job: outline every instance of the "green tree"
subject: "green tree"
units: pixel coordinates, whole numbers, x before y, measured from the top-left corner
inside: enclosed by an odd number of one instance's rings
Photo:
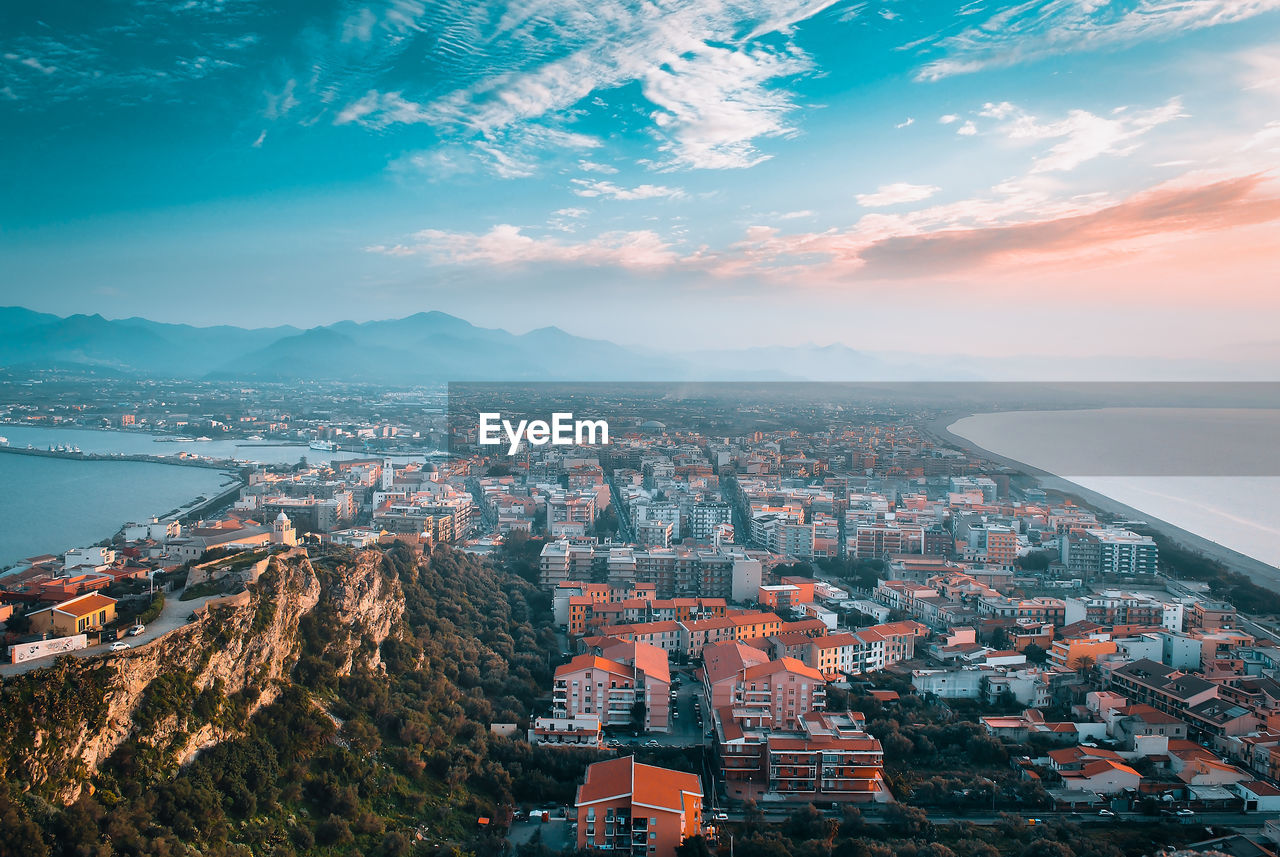
[[[684,840],[676,849],[676,857],[713,857],[714,853],[711,848],[707,840],[701,835],[695,835]]]
[[[645,727],[647,708],[645,701],[639,698],[633,703],[630,712],[632,724],[636,731],[643,731]]]

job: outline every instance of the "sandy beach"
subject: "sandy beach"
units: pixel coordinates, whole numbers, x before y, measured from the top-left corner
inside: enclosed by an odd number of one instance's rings
[[[931,421],[923,429],[944,445],[959,449],[1011,468],[1034,477],[1044,488],[1069,494],[1095,509],[1128,518],[1146,521],[1151,529],[1189,549],[1220,562],[1232,570],[1246,575],[1256,582],[1280,592],[1280,569],[1254,558],[1250,557],[1107,496],[1051,473],[984,448],[950,431],[950,427],[961,419],[975,414],[966,410],[944,413]]]

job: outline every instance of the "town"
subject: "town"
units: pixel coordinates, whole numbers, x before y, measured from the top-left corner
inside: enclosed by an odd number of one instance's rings
[[[271,557],[398,544],[426,557],[438,549],[495,559],[516,544],[537,553],[528,576],[549,601],[559,652],[538,713],[502,728],[514,739],[590,759],[572,805],[507,819],[513,841],[560,837],[563,848],[672,855],[691,839],[721,846],[753,818],[778,819],[809,806],[837,816],[855,809],[871,820],[915,806],[937,819],[968,818],[993,824],[1004,811],[1036,820],[1068,816],[1088,825],[1155,822],[1214,828],[1213,847],[1268,855],[1280,840],[1280,660],[1273,594],[1203,570],[1139,521],[1122,521],[946,441],[926,408],[815,408],[799,418],[791,405],[763,404],[720,411],[701,403],[633,406],[593,443],[486,448],[474,430],[450,424],[448,457],[359,454],[315,464],[239,465],[239,480],[220,505],[127,524],[102,544],[29,558],[0,574],[0,609],[8,655],[0,679],[48,666],[53,657],[123,656],[223,604],[245,600]],[[238,430],[338,439],[371,436],[376,420],[336,420],[313,412],[303,427],[281,409]],[[683,424],[734,425],[747,409],[752,420],[784,426],[719,436]],[[393,417],[375,431],[382,438],[424,437],[425,424],[399,424]],[[158,418],[123,412],[79,418],[132,428]],[[238,420],[206,411],[188,423],[206,431]],[[1223,599],[1227,584],[1257,597],[1238,605]],[[684,767],[648,763],[684,755]],[[437,413],[428,420],[438,434],[448,422]]]

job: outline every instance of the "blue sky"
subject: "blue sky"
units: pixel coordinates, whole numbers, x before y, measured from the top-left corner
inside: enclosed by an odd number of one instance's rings
[[[433,308],[518,331],[553,323],[574,333],[671,348],[835,341],[873,349],[994,353],[1177,353],[1192,334],[1212,350],[1275,340],[1280,204],[1272,166],[1280,160],[1280,0],[1033,0],[1027,3],[789,0],[384,3],[110,0],[92,3],[5,3],[0,27],[0,298],[42,310],[247,325],[384,318]]]

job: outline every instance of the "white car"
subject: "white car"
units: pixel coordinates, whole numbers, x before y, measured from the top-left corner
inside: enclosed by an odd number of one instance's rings
[[[1176,814],[1177,816],[1184,817],[1194,816],[1195,812],[1190,809],[1184,808],[1178,810]]]
[[[1108,809],[1100,809],[1097,815],[1104,817],[1115,817],[1115,813]]]
[[[118,641],[111,644],[109,648],[111,652],[118,652],[130,649],[132,647],[127,643],[122,641]]]
[[[144,625],[140,624],[131,627],[128,631],[128,636],[138,636],[144,633],[146,629]]]
[[[726,812],[716,812],[713,818],[717,821],[728,821],[728,816]]]

